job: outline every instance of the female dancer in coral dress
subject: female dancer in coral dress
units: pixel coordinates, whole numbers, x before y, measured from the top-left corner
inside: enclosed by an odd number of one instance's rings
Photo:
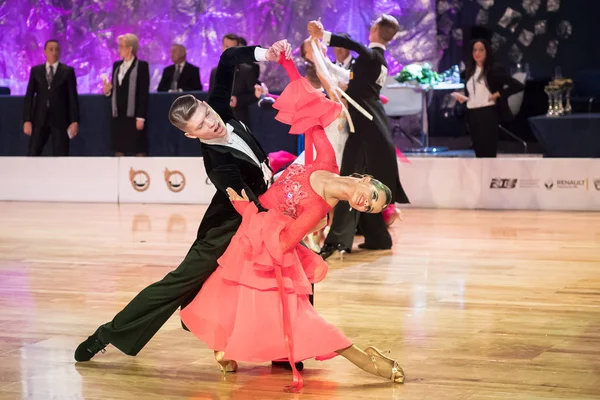
[[[219,262],[219,266],[192,302],[181,311],[181,318],[190,331],[212,348],[223,372],[233,372],[238,368],[235,361],[262,362],[288,358],[293,370],[294,382],[287,390],[298,391],[303,385],[301,376],[294,366],[295,362],[313,358],[324,360],[340,355],[367,372],[384,377],[398,383],[404,383],[404,373],[397,363],[372,346],[362,350],[356,346],[336,328],[320,317],[307,298],[311,292],[311,283],[319,282],[325,277],[328,267],[322,258],[299,244],[300,240],[315,227],[339,200],[347,200],[354,209],[366,212],[381,212],[392,197],[389,189],[371,177],[357,178],[339,176],[334,152],[323,129],[339,116],[341,105],[326,99],[324,94],[312,87],[305,78],[301,77],[292,61],[283,57],[280,61],[292,80],[273,106],[279,111],[276,119],[291,125],[290,133],[311,135],[317,151],[316,159],[311,165],[291,165],[269,190],[258,199],[267,212],[260,212],[255,204],[229,190],[233,205],[243,217],[242,224]]]

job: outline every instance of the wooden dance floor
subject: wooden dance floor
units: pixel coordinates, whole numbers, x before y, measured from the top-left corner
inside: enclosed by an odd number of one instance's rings
[[[299,396],[282,392],[283,387],[291,382],[291,373],[263,365],[240,363],[239,372],[223,379],[208,348],[179,326],[177,313],[137,357],[127,357],[111,346],[88,363],[76,364],[72,354],[78,343],[107,321],[141,289],[178,265],[194,238],[204,207],[185,205],[151,205],[0,203],[0,400],[15,399],[145,399],[454,399],[477,400],[502,399],[600,399],[600,213],[424,210],[405,210],[404,222],[393,224],[394,251],[357,252],[331,262],[329,276],[316,287],[316,308],[359,346],[373,345],[390,350],[406,372],[406,383],[401,386],[363,372],[341,357],[326,362],[306,361],[304,390]]]

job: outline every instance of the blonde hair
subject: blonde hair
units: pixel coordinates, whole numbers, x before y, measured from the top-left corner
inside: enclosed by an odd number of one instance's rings
[[[119,35],[117,38],[117,42],[123,40],[127,46],[132,47],[132,53],[134,56],[138,54],[137,53],[139,46],[139,40],[137,36],[135,34],[131,33],[125,33],[127,34]]]

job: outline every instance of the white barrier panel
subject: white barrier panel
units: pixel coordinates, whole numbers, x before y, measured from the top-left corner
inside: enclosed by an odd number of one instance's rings
[[[403,187],[408,196],[412,206],[430,208],[475,208],[479,203],[481,192],[481,167],[475,158],[410,158],[410,164],[399,162],[400,177]]]
[[[550,210],[600,210],[600,159],[542,159],[538,158],[528,159],[521,158],[471,159],[439,158],[410,158],[410,164],[400,163],[400,178],[413,207],[436,208]]]
[[[540,159],[508,158],[486,159],[462,158],[426,158],[416,157],[410,159],[410,164],[399,163],[401,180],[413,207],[434,208],[553,210],[600,210],[600,159]],[[139,157],[101,158],[0,157],[0,200],[35,201],[208,204],[215,192],[214,186],[208,181],[201,158],[143,158]]]
[[[600,210],[600,159],[511,159],[507,162],[502,159],[487,159],[482,161],[482,185],[484,189],[481,200],[481,208],[505,209],[554,210]]]
[[[202,158],[184,158],[180,157],[168,158],[162,158],[122,157],[119,163],[118,181],[119,191],[119,202],[126,203],[175,203],[208,204],[214,196],[216,189],[208,179]]]
[[[93,202],[118,202],[118,182],[116,178],[118,173],[118,162],[117,158],[71,157],[0,157],[0,200],[19,201]]]

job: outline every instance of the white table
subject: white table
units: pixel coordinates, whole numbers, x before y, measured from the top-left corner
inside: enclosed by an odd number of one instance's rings
[[[443,82],[431,87],[427,85],[418,85],[406,83],[400,83],[396,82],[385,86],[388,97],[390,97],[390,101],[392,101],[392,96],[402,96],[406,89],[411,89],[415,91],[421,92],[421,116],[422,127],[421,131],[422,137],[422,147],[417,148],[407,149],[408,152],[433,153],[447,151],[447,147],[429,147],[428,110],[429,94],[433,91],[461,90],[464,89],[464,84],[460,83],[451,83]],[[397,90],[397,95],[393,89],[403,89],[401,90]]]

